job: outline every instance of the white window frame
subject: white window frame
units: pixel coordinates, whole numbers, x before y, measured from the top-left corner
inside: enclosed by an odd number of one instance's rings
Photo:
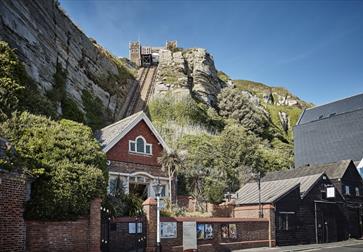
[[[129,140],[129,152],[132,153],[146,155],[152,156],[152,144],[147,143],[146,139],[142,136],[141,135],[137,137],[136,136],[135,140]],[[142,139],[144,142],[144,151],[142,152],[138,152],[137,149],[137,141],[138,139]],[[147,153],[146,150],[148,146],[150,149],[150,153]],[[131,149],[131,144],[134,144],[134,151],[132,150]]]
[[[360,196],[360,191],[359,187],[355,187],[355,192],[356,196]]]

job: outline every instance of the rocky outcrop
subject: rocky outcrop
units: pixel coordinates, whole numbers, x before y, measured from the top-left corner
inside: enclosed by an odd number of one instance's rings
[[[122,61],[112,56],[84,34],[59,7],[56,1],[50,0],[38,0],[34,1],[18,0],[5,0],[0,2],[0,11],[1,15],[0,26],[0,39],[9,43],[11,47],[16,49],[17,56],[24,62],[27,73],[38,84],[39,88],[44,94],[53,88],[54,84],[53,76],[58,62],[67,70],[66,86],[67,94],[78,106],[80,110],[85,111],[82,99],[82,91],[86,90],[94,96],[100,99],[105,108],[113,119],[118,119],[120,110],[130,86],[133,85],[134,79],[128,72],[128,67],[122,65]]]
[[[168,91],[179,97],[185,95],[192,95],[210,105],[214,106],[217,100],[217,96],[221,89],[227,85],[224,82],[218,78],[217,73],[212,56],[204,49],[200,48],[194,48],[175,52],[165,49],[160,51],[159,64],[158,71],[155,83],[155,87],[154,96],[162,94]]]

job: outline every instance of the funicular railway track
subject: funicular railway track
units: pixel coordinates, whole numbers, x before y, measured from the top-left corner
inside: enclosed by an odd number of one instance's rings
[[[145,109],[147,102],[148,96],[150,95],[150,91],[152,88],[156,73],[157,66],[155,65],[153,65],[149,67],[149,71],[144,80],[144,81],[141,86],[141,89],[139,98],[136,104],[135,105],[133,113],[135,113]]]
[[[135,109],[135,105],[136,106],[140,96],[141,92],[142,89],[145,84],[145,81],[150,69],[150,67],[144,67],[142,70],[139,81],[139,84],[138,84],[136,89],[133,91],[130,102],[128,105],[127,111],[126,112],[125,117],[127,117],[134,113]]]

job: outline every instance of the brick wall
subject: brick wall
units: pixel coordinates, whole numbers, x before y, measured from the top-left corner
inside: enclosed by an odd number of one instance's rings
[[[159,166],[157,159],[160,156],[163,149],[162,145],[159,142],[156,137],[149,128],[146,123],[142,120],[131,130],[116,144],[107,152],[107,159],[109,160],[125,162],[133,163],[142,164],[153,166]],[[129,140],[134,140],[140,135],[144,137],[147,143],[152,144],[152,155],[144,155],[129,153]]]
[[[26,221],[26,247],[28,252],[45,251],[79,252],[88,251],[96,252],[100,250],[100,210],[101,200],[97,199],[91,203],[90,214],[89,218],[85,218],[74,221]]]
[[[0,172],[0,251],[4,252],[23,251],[25,250],[25,223],[23,217],[23,206],[25,199],[25,178],[15,173]]]

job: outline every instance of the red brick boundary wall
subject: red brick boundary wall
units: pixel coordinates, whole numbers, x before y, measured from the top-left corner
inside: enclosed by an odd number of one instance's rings
[[[174,252],[183,252],[183,222],[192,221],[202,224],[211,224],[213,228],[213,239],[208,239],[197,240],[198,251],[206,251],[210,252],[225,251],[266,246],[274,246],[275,242],[271,236],[270,223],[268,218],[246,218],[220,217],[204,218],[186,217],[166,218],[161,217],[161,222],[177,222],[177,238],[161,238],[162,251]],[[144,238],[146,242],[146,252],[152,252],[156,251],[156,203],[154,199],[150,198],[143,203],[145,218],[128,217],[116,218],[111,222],[114,227],[110,232],[110,252],[125,251],[129,248],[134,248],[137,243],[137,239]],[[222,224],[236,224],[237,234],[237,238],[222,238]],[[135,222],[143,222],[143,234],[138,235],[134,234],[128,234],[128,223],[133,223]],[[145,245],[143,243],[139,245]]]
[[[23,217],[23,205],[25,201],[25,192],[26,178],[16,173],[11,173],[3,171],[0,171],[0,252],[10,252],[25,251],[25,223]]]
[[[74,221],[26,221],[26,243],[27,251],[32,252],[43,251],[82,252],[86,251],[93,252],[100,252],[101,219],[100,214],[101,199],[96,199],[92,201],[90,209],[90,214],[89,218],[85,218]]]

